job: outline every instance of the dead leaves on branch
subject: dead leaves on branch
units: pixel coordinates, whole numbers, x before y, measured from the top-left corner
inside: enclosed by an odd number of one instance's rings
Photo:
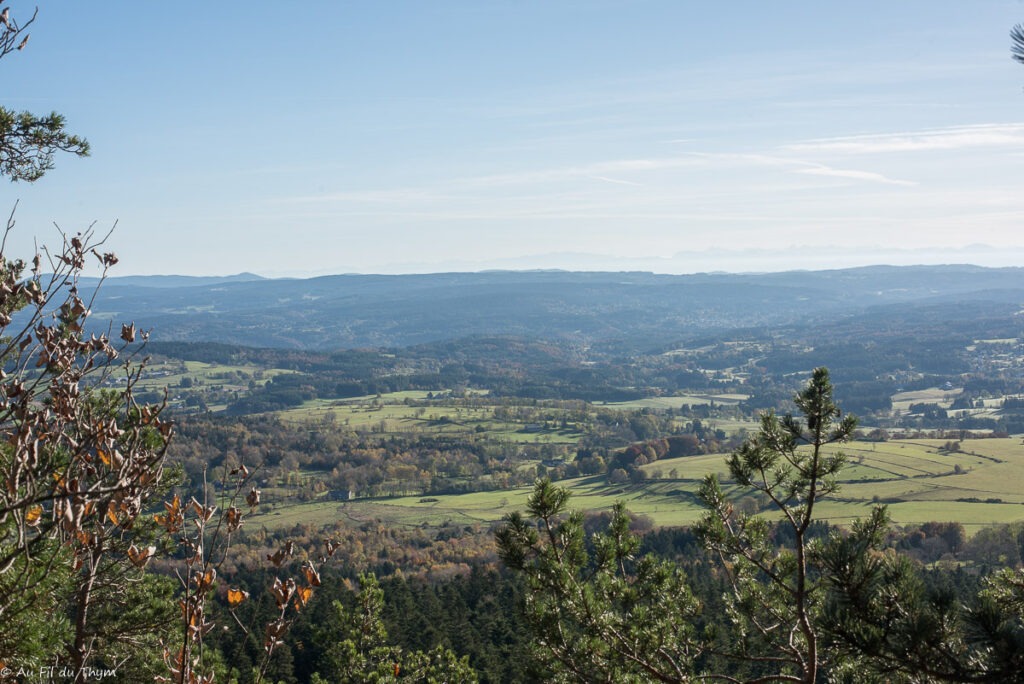
[[[44,252],[53,273],[42,275],[44,258],[38,253],[32,261],[32,276],[25,278],[26,263],[0,255],[0,356],[4,370],[0,374],[0,444],[4,450],[0,465],[0,520],[12,515],[19,528],[0,549],[0,566],[21,553],[30,558],[31,547],[47,538],[57,538],[70,545],[90,546],[105,538],[103,529],[130,530],[160,481],[166,446],[174,431],[171,423],[160,418],[163,406],[138,407],[131,392],[140,375],[140,367],[129,362],[124,368],[130,381],[118,392],[97,389],[99,384],[117,368],[114,364],[126,347],[115,347],[106,335],[84,333],[92,303],[81,296],[78,283],[87,253],[93,253],[105,270],[118,261],[115,255],[98,251],[99,242],[89,232],[65,237],[61,254]],[[127,558],[135,567],[143,567],[148,555]],[[134,324],[121,329],[136,339]]]
[[[321,586],[321,581],[319,573],[311,561],[306,560],[302,567],[302,571],[308,584],[312,587],[317,587]]]
[[[217,588],[218,568],[223,563],[234,532],[238,531],[244,523],[245,514],[237,504],[243,496],[252,510],[260,503],[260,491],[251,482],[252,470],[241,464],[229,470],[222,484],[222,507],[206,503],[205,487],[202,500],[193,496],[186,505],[177,494],[164,503],[164,513],[156,515],[156,521],[184,550],[184,571],[178,574],[183,594],[181,601],[184,640],[179,655],[172,659],[166,658],[168,667],[178,681],[197,682],[201,665],[202,642],[213,622],[204,618],[208,600]],[[264,656],[260,670],[264,671],[275,649],[284,643],[283,639],[298,613],[305,608],[322,582],[318,566],[308,558],[302,562],[295,577],[275,578],[269,590],[278,612],[264,627]],[[235,612],[251,598],[248,592],[236,586],[225,586],[222,580],[220,595],[231,617],[246,633],[250,631]],[[283,568],[293,559],[296,549],[294,542],[288,541],[274,552],[266,554],[266,560],[276,568]],[[338,546],[329,541],[327,553],[333,555]]]
[[[201,520],[204,523],[208,523],[216,511],[216,506],[209,506],[202,504],[192,497],[190,504],[195,512],[197,521]]]
[[[285,608],[291,600],[295,594],[297,586],[295,580],[290,578],[283,582],[278,578],[276,578],[271,588],[271,592],[275,599],[278,610]]]
[[[203,675],[197,672],[200,664],[198,657],[190,658],[184,647],[180,648],[172,655],[171,651],[165,647],[163,651],[163,660],[172,677],[157,676],[155,681],[177,684],[214,684],[214,672]]]
[[[151,520],[139,518],[158,499],[166,450],[174,425],[162,417],[164,405],[140,407],[134,397],[146,361],[137,364],[131,343],[145,342],[146,334],[137,332],[133,323],[122,328],[122,341],[112,340],[112,325],[88,331],[95,293],[87,294],[79,282],[93,253],[104,272],[118,262],[114,254],[98,250],[105,238],[96,239],[91,229],[77,235],[66,235],[57,253],[43,249],[32,258],[30,274],[24,261],[9,259],[5,253],[6,232],[0,242],[0,605],[0,624],[18,624],[8,596],[23,595],[23,603],[34,611],[54,607],[67,614],[72,606],[81,617],[93,613],[88,609],[133,581],[158,553],[158,545],[148,543]],[[92,662],[92,647],[84,635],[94,626],[84,617],[73,625],[76,646],[72,660]],[[112,376],[123,373],[126,379],[110,390]],[[177,516],[168,510],[167,526],[177,525]],[[7,233],[14,227],[13,211],[7,223]],[[54,114],[51,122],[59,129],[61,120]],[[0,39],[0,57],[7,49]]]
[[[170,502],[164,502],[164,506],[167,511],[163,514],[156,514],[155,519],[156,523],[164,528],[168,534],[173,535],[180,531],[184,524],[184,511],[181,505],[180,497],[176,493]]]
[[[267,652],[271,652],[277,647],[284,644],[282,637],[286,633],[288,626],[287,622],[283,619],[279,619],[269,622],[265,630],[265,635],[264,648]]]
[[[266,559],[272,563],[275,568],[280,568],[285,561],[291,558],[294,552],[294,542],[290,540],[273,554],[267,554]]]
[[[213,588],[217,576],[217,572],[216,568],[208,568],[201,572],[194,573],[193,578],[193,582],[198,592],[204,592]]]
[[[132,543],[128,549],[127,554],[132,564],[137,568],[142,568],[146,566],[151,559],[155,556],[157,549],[155,545],[148,546],[140,550]]]
[[[225,511],[225,519],[228,532],[233,533],[240,529],[244,521],[240,509],[234,506],[232,506]]]
[[[289,578],[282,582],[281,578],[276,578],[271,588],[271,593],[275,599],[276,607],[282,611],[286,610],[291,602],[296,611],[304,608],[312,596],[314,587],[320,586],[320,580],[318,572],[313,568],[311,563],[307,562],[303,569],[309,585],[299,585],[294,578]],[[310,580],[311,574],[315,579],[315,584]]]

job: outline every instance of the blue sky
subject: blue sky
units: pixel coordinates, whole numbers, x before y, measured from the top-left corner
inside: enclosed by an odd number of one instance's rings
[[[0,207],[20,202],[9,254],[31,252],[33,240],[54,241],[56,223],[67,232],[119,223],[110,243],[122,259],[118,273],[309,275],[346,272],[421,272],[494,268],[638,269],[665,272],[768,270],[888,263],[1024,264],[1024,66],[1009,59],[1009,29],[1024,20],[1021,0],[833,2],[536,1],[406,2],[42,3],[28,48],[0,62],[4,106],[61,113],[94,147],[89,159],[59,158],[57,168],[37,183],[0,185]],[[22,17],[34,4],[10,0],[11,12]]]

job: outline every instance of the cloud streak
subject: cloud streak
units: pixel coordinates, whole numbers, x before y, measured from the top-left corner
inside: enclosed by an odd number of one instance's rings
[[[879,173],[858,170],[834,168],[823,165],[816,164],[806,168],[796,169],[797,173],[843,178],[905,187],[916,186],[916,182],[891,178]]]
[[[853,154],[870,154],[908,152],[944,151],[960,149],[997,146],[1002,147],[1024,147],[1024,123],[997,123],[883,134],[850,136],[810,140],[783,146],[783,150],[798,152],[815,152]]]
[[[642,187],[644,184],[636,182],[620,179],[611,178],[603,176],[589,176],[590,179],[602,181],[607,183],[631,186]]]
[[[918,185],[913,181],[891,178],[877,172],[854,169],[837,168],[817,162],[791,157],[775,155],[744,153],[693,153],[693,155],[706,159],[748,163],[749,164],[779,167],[795,173],[843,178],[860,181],[907,187]]]

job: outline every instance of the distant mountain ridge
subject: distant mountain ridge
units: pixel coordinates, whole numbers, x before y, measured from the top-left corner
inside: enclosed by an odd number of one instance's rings
[[[117,276],[109,277],[106,282],[117,286],[155,288],[172,288],[219,285],[226,283],[249,282],[267,279],[263,277],[252,273],[244,272],[239,274],[224,276],[193,276],[171,275],[147,275]],[[99,278],[89,277],[82,277],[79,282],[88,287],[93,287],[99,283]]]
[[[945,266],[879,266],[823,271],[793,271],[777,273],[666,275],[637,272],[503,271],[401,275],[340,275],[301,279],[269,279],[249,274],[217,278],[177,276],[133,276],[106,280],[93,307],[95,323],[130,321],[151,329],[155,340],[211,341],[258,346],[304,349],[403,346],[475,335],[517,335],[590,344],[612,339],[643,347],[716,330],[795,323],[799,321],[859,314],[877,306],[908,306],[928,302],[997,302],[1009,310],[1024,303],[1024,269],[953,265]]]

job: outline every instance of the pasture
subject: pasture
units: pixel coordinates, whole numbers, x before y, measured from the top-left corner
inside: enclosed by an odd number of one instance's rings
[[[936,387],[926,389],[896,393],[891,397],[893,410],[907,411],[912,404],[927,403],[932,403],[946,409],[950,408],[953,402],[962,392],[962,388],[945,389]]]
[[[256,365],[233,365],[192,361],[159,361],[148,364],[137,385],[138,390],[163,391],[165,387],[172,395],[183,391],[211,391],[248,392],[250,381],[264,382],[278,375],[295,372],[283,369],[266,369]]]
[[[653,397],[619,402],[601,402],[597,405],[626,410],[637,410],[646,408],[663,410],[670,409],[678,409],[685,406],[700,406],[714,404],[724,406],[736,405],[748,399],[750,395],[742,394],[689,394],[670,396]]]
[[[534,444],[575,445],[583,435],[581,425],[561,420],[570,416],[569,410],[544,406],[522,417],[498,416],[499,404],[469,402],[447,399],[429,400],[427,391],[403,391],[374,396],[327,400],[317,399],[277,414],[284,420],[295,422],[327,422],[357,430],[370,430],[381,434],[412,433],[439,435],[467,435],[509,443]],[[475,391],[470,396],[485,397],[487,392]]]
[[[937,521],[960,521],[970,535],[985,525],[1024,520],[1024,446],[1019,438],[965,440],[958,451],[945,450],[946,440],[895,440],[887,442],[856,442],[842,446],[849,463],[841,475],[842,490],[818,504],[817,517],[842,526],[867,515],[875,504],[886,504],[894,523],[900,525]],[[524,509],[529,486],[515,489],[457,495],[415,496],[355,500],[344,504],[321,502],[278,507],[279,513],[257,517],[258,524],[274,527],[298,520],[330,522],[343,516],[355,521],[379,520],[387,524],[406,526],[453,524],[496,523],[508,512]],[[632,512],[647,515],[659,526],[689,525],[704,512],[695,494],[707,472],[726,477],[725,455],[717,454],[659,460],[642,467],[650,479],[641,484],[612,485],[603,477],[593,476],[559,481],[572,492],[571,507],[587,511],[606,511],[621,499]],[[774,515],[774,511],[744,489],[730,488],[740,509]]]

